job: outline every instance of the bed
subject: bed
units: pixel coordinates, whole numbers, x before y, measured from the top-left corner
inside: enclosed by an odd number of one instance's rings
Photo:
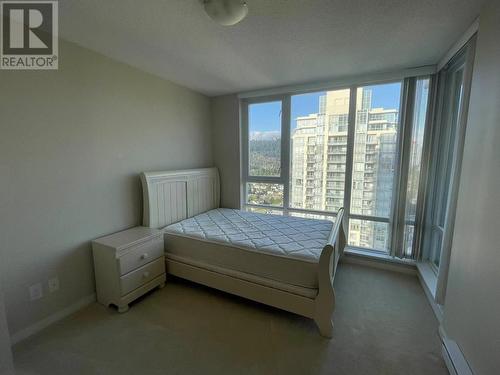
[[[301,315],[315,320],[322,336],[331,338],[333,330],[332,316],[335,305],[333,282],[338,262],[345,245],[343,210],[339,210],[335,221],[311,219],[288,216],[263,214],[219,207],[220,197],[219,176],[216,167],[190,170],[141,173],[144,207],[143,226],[164,230],[164,237],[167,273]]]

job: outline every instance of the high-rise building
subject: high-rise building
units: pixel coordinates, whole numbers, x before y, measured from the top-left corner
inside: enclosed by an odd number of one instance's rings
[[[329,91],[320,97],[318,113],[296,118],[296,126],[292,132],[292,149],[291,194],[290,200],[292,207],[324,211],[335,211],[344,206],[344,196],[347,149],[349,102],[349,90]],[[368,216],[388,217],[390,213],[397,141],[398,109],[372,108],[372,90],[363,87],[357,91],[357,101],[351,196],[351,213]],[[351,245],[383,250],[387,247],[388,235],[387,224],[360,220],[350,220],[349,239]]]

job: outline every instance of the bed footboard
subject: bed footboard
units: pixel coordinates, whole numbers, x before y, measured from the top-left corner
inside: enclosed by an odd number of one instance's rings
[[[328,243],[322,251],[319,262],[318,275],[318,294],[315,300],[315,314],[314,319],[322,336],[332,338],[333,328],[332,316],[335,306],[335,292],[333,287],[333,283],[339,259],[345,247],[346,239],[344,228],[344,211],[341,207],[337,215],[334,227],[331,233]]]

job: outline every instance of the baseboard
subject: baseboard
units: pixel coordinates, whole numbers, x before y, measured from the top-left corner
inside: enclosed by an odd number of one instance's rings
[[[456,342],[448,337],[442,325],[439,328],[439,334],[441,339],[442,345],[442,352],[444,360],[449,371],[451,375],[474,375],[465,357]]]
[[[341,258],[341,263],[346,263],[357,264],[369,267],[387,270],[395,272],[403,273],[412,275],[416,275],[417,273],[415,266],[410,264],[405,264],[401,262],[390,260],[381,259],[357,254],[344,252],[344,254]]]
[[[39,332],[45,328],[66,317],[88,305],[96,301],[96,294],[94,293],[90,295],[83,298],[71,305],[62,310],[55,313],[21,330],[16,332],[11,335],[11,344],[14,345],[27,338]]]

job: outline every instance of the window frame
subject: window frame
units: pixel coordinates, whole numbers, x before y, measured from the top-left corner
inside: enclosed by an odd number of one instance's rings
[[[263,208],[281,211],[285,215],[296,213],[323,215],[329,217],[336,217],[337,212],[290,207],[291,135],[291,96],[324,91],[350,90],[349,101],[347,148],[345,168],[344,195],[344,204],[347,241],[349,242],[350,219],[389,224],[387,251],[349,245],[350,249],[394,256],[396,243],[393,234],[395,230],[400,230],[396,226],[398,219],[395,205],[401,194],[402,189],[406,192],[406,184],[398,185],[404,167],[401,163],[403,128],[408,126],[405,120],[413,95],[408,95],[408,91],[416,85],[410,85],[410,80],[416,81],[421,78],[431,78],[431,74],[426,73],[413,76],[374,80],[364,82],[340,85],[325,86],[320,88],[300,90],[292,90],[282,93],[262,96],[240,97],[241,163],[241,175],[240,204],[242,209],[249,208]],[[354,148],[357,107],[356,101],[358,87],[382,85],[400,82],[401,88],[397,129],[396,163],[394,173],[390,213],[388,217],[370,216],[350,213],[353,167],[354,169]],[[249,176],[249,124],[248,111],[251,104],[281,101],[282,108],[281,125],[281,172],[279,177]],[[274,183],[283,185],[283,207],[247,203],[247,183]],[[417,225],[413,221],[411,225]]]
[[[242,208],[246,206],[253,207],[272,208],[278,210],[284,210],[287,205],[289,193],[289,189],[287,185],[289,170],[289,152],[287,144],[286,135],[287,133],[289,138],[290,124],[287,130],[286,119],[289,115],[289,106],[286,105],[286,95],[272,95],[249,99],[243,99],[240,101],[241,111],[241,168],[242,174],[240,203]],[[281,127],[280,176],[251,176],[249,172],[249,120],[248,111],[250,105],[255,104],[269,103],[272,102],[281,102]],[[254,204],[247,203],[247,183],[270,183],[283,185],[283,207],[277,206]],[[288,109],[288,116],[286,113]]]
[[[434,283],[433,297],[438,304],[443,304],[445,301],[449,266],[450,262],[458,193],[466,129],[476,43],[477,36],[473,35],[469,41],[458,51],[449,60],[435,75],[434,97],[432,107],[432,119],[427,130],[429,133],[424,150],[428,156],[424,163],[426,171],[422,182],[425,186],[421,191],[420,203],[422,207],[416,224],[420,226],[414,245],[418,262],[430,270],[434,280],[426,280],[426,283]],[[442,234],[439,267],[433,262],[437,253],[430,248],[430,234],[428,229],[435,217],[432,207],[435,196],[440,194],[434,190],[437,164],[431,160],[436,154],[436,146],[439,142],[445,108],[453,100],[446,97],[447,86],[451,83],[449,73],[463,69],[462,78],[462,93],[461,104],[459,108],[459,118],[455,125],[455,138],[449,146],[447,152],[451,147],[454,151],[454,155],[451,161],[451,169],[448,184],[448,195],[445,201],[446,211]]]

